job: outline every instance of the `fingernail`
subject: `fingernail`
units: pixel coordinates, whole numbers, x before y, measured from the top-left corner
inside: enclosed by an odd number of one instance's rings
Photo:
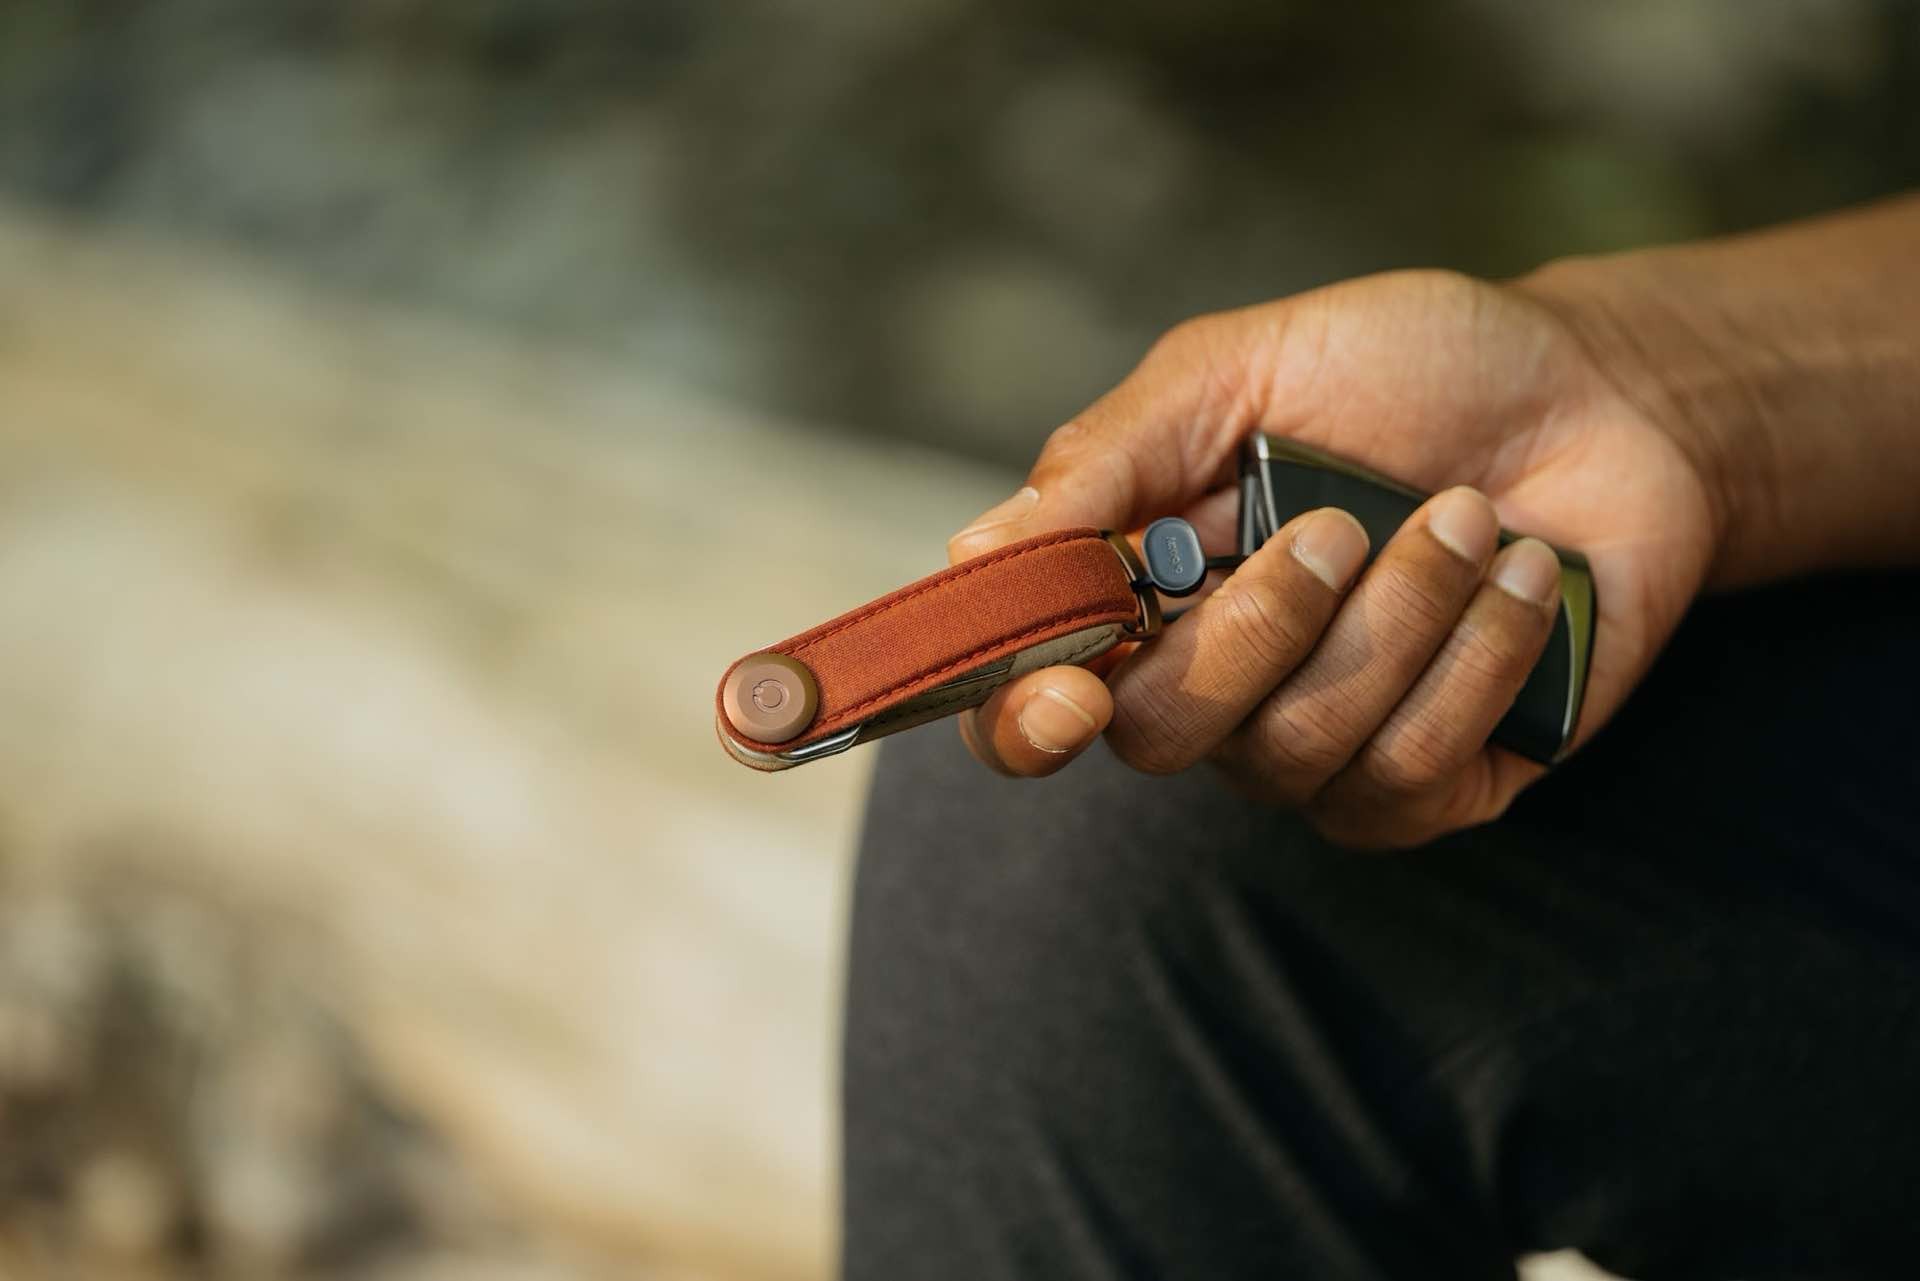
[[[1475,565],[1483,564],[1494,549],[1498,534],[1498,522],[1490,502],[1474,488],[1461,486],[1445,492],[1433,499],[1429,505],[1427,523],[1429,530],[1438,541],[1461,558]]]
[[[1063,693],[1051,687],[1042,687],[1029,697],[1021,709],[1017,723],[1022,736],[1036,749],[1051,754],[1059,754],[1075,750],[1090,739],[1097,728],[1094,718],[1083,708]]]
[[[1358,571],[1366,556],[1369,544],[1365,530],[1354,517],[1345,511],[1331,508],[1312,514],[1295,534],[1291,550],[1294,557],[1332,590],[1342,591]]]
[[[949,544],[956,544],[973,538],[993,528],[1023,520],[1032,512],[1039,499],[1038,489],[1026,485],[1005,501],[989,509],[949,539]]]
[[[1560,582],[1560,564],[1557,556],[1547,545],[1537,539],[1524,538],[1506,548],[1501,554],[1493,570],[1492,578],[1493,584],[1513,597],[1538,605],[1544,605],[1558,598]]]

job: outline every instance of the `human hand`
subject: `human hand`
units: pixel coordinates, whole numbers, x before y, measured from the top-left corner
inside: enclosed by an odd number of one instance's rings
[[[1618,709],[1705,580],[1723,531],[1696,444],[1627,395],[1563,316],[1519,286],[1498,286],[1443,272],[1403,272],[1357,280],[1285,300],[1188,322],[1167,334],[1123,383],[1049,438],[1025,489],[950,541],[955,561],[1048,529],[1081,524],[1135,531],[1160,514],[1186,515],[1216,551],[1233,543],[1235,451],[1255,429],[1293,438],[1436,494],[1360,573],[1367,546],[1357,521],[1332,510],[1300,514],[1167,633],[1106,669],[1050,668],[1016,680],[960,722],[974,754],[1003,773],[1034,777],[1058,770],[1103,729],[1120,759],[1148,773],[1170,773],[1210,759],[1252,795],[1302,810],[1327,836],[1347,844],[1405,846],[1497,817],[1542,768],[1485,742],[1546,644],[1557,598],[1557,561],[1534,538],[1495,551],[1499,523],[1586,553],[1601,609],[1577,744]]]

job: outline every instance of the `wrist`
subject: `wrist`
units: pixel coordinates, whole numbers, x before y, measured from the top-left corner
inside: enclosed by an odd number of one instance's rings
[[[1920,321],[1910,301],[1920,293],[1920,200],[1908,199],[1751,237],[1550,263],[1515,285],[1556,316],[1584,348],[1599,373],[1648,423],[1668,436],[1692,464],[1705,491],[1716,533],[1709,579],[1725,587],[1818,568],[1910,561],[1920,554],[1920,530],[1911,496],[1920,485]]]
[[[1699,314],[1697,282],[1688,281],[1687,263],[1665,257],[1682,251],[1653,250],[1552,261],[1513,283],[1522,294],[1548,310],[1582,349],[1607,391],[1618,396],[1637,416],[1672,442],[1697,476],[1711,519],[1710,578],[1728,578],[1729,547],[1752,547],[1751,528],[1768,503],[1774,479],[1757,465],[1750,439],[1757,430],[1753,401],[1738,361],[1729,358],[1712,316]]]

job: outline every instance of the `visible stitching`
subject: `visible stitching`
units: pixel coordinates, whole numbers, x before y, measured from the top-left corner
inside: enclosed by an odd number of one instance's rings
[[[1050,622],[1013,636],[998,639],[938,668],[914,675],[897,683],[894,690],[884,692],[841,709],[829,724],[838,724],[844,719],[896,695],[898,689],[963,669],[996,649],[1019,643],[1050,632],[1063,634],[1097,622],[1121,621],[1111,616],[1114,611],[1107,610],[1088,613]],[[1125,617],[1132,617],[1131,610]]]
[[[900,689],[934,678],[938,678],[977,662],[994,650],[1052,632],[1062,635],[1099,623],[1123,623],[1135,616],[1132,610],[1120,616],[1108,611],[1077,615],[1040,625],[1026,632],[994,641],[942,667],[916,674],[896,683],[893,688],[849,706],[813,728],[800,741],[783,745],[761,744],[759,750],[774,752],[801,747],[844,729],[847,721],[866,708],[898,696]],[[1099,648],[1109,638],[1102,636],[1090,641],[1055,664],[1071,663]],[[757,740],[740,739],[742,743],[756,744]]]
[[[799,658],[805,651],[856,624],[879,616],[922,595],[952,585],[973,574],[1035,551],[1068,543],[1101,538],[1097,533],[1090,534],[1084,531],[1066,531],[1059,534],[1037,536],[1041,541],[1029,541],[1022,545],[986,555],[966,564],[950,577],[923,584],[884,604],[865,607],[841,620],[827,630],[807,639],[790,651],[789,656]]]

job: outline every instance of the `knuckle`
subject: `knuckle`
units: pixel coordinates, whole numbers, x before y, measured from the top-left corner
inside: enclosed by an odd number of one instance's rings
[[[1364,768],[1375,787],[1388,794],[1411,795],[1429,791],[1445,782],[1457,771],[1459,763],[1450,748],[1445,728],[1426,717],[1415,717],[1384,731],[1368,753]]]
[[[1137,772],[1151,776],[1168,776],[1179,772],[1186,766],[1172,750],[1158,744],[1151,734],[1117,733],[1110,730],[1109,745],[1114,754],[1124,765]]]
[[[1196,405],[1220,406],[1233,400],[1241,388],[1239,355],[1243,348],[1243,322],[1226,313],[1210,313],[1183,320],[1162,334],[1149,349],[1137,372],[1153,379],[1171,379],[1188,390]]]
[[[1512,795],[1489,795],[1480,802],[1458,826],[1463,827],[1476,826],[1496,821],[1504,816],[1516,798]]]
[[[1484,303],[1493,290],[1487,282],[1456,269],[1429,267],[1396,269],[1358,282],[1393,289],[1398,292],[1419,295],[1427,305],[1451,311],[1456,309],[1470,311]]]
[[[1218,324],[1218,317],[1210,313],[1189,317],[1172,325],[1157,338],[1149,349],[1147,358],[1154,360],[1183,357],[1194,349],[1205,347],[1213,336]]]
[[[1448,625],[1456,612],[1451,593],[1446,586],[1405,567],[1387,566],[1376,583],[1370,585],[1370,590],[1381,602],[1384,615],[1383,625],[1397,631],[1416,629],[1423,632],[1435,632]]]
[[[1092,411],[1057,427],[1048,438],[1028,477],[1029,483],[1045,492],[1064,478],[1076,475],[1096,483],[1102,491],[1112,496],[1120,512],[1127,510],[1144,487],[1139,458],[1129,449],[1113,447],[1108,437],[1112,425]]]
[[[1495,821],[1503,816],[1516,798],[1517,793],[1485,785],[1461,789],[1437,820],[1442,831],[1456,831],[1478,826]]]
[[[1475,277],[1454,269],[1429,267],[1414,269],[1411,274],[1435,297],[1442,299],[1469,300],[1477,297],[1487,288],[1484,283]]]
[[[1187,746],[1190,732],[1183,718],[1177,715],[1168,699],[1162,695],[1142,694],[1117,701],[1107,736],[1110,749],[1128,767],[1148,775],[1163,776],[1181,772],[1193,762]]]
[[[1300,778],[1325,779],[1343,767],[1352,753],[1349,745],[1361,737],[1349,718],[1340,714],[1328,700],[1283,700],[1257,718],[1254,746],[1265,769]]]
[[[1527,664],[1524,653],[1511,637],[1481,623],[1465,619],[1450,638],[1444,660],[1448,678],[1466,681],[1476,688],[1488,689],[1501,687],[1514,682],[1525,674]]]
[[[1083,417],[1074,417],[1050,432],[1043,444],[1031,474],[1031,479],[1043,479],[1048,472],[1058,468],[1084,446],[1091,434],[1091,429]]]
[[[1216,596],[1228,644],[1224,651],[1254,671],[1265,673],[1269,679],[1290,670],[1310,648],[1313,638],[1307,631],[1304,610],[1272,581],[1262,579],[1223,588]]]

